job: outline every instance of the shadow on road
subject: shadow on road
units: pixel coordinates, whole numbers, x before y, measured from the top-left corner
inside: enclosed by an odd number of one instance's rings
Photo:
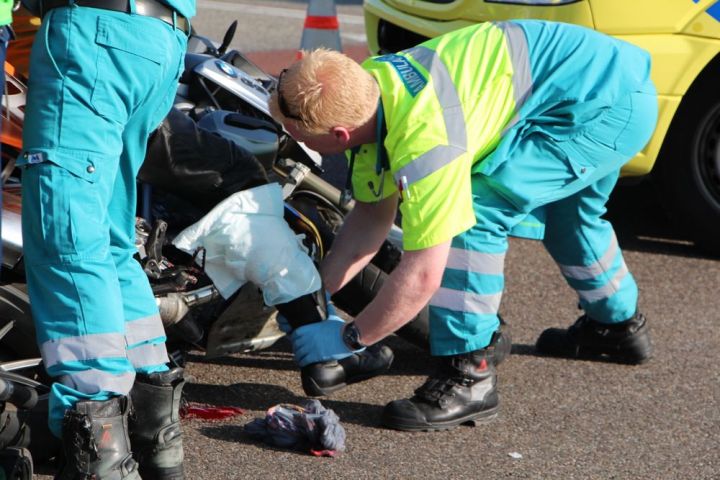
[[[305,396],[297,395],[288,389],[277,385],[262,383],[237,383],[229,385],[214,385],[198,383],[188,383],[184,389],[184,396],[188,401],[217,406],[226,406],[242,408],[246,410],[265,411],[274,405],[281,404],[299,404],[306,400]],[[322,398],[321,402],[327,408],[333,409],[344,422],[365,426],[377,427],[378,423],[372,419],[379,419],[382,407],[359,402],[352,402]],[[231,441],[237,438],[237,432],[231,432],[221,428],[211,430],[215,438]]]
[[[304,451],[277,447],[267,444],[246,434],[243,425],[225,425],[209,426],[203,427],[198,430],[202,435],[212,439],[229,442],[240,443],[255,444],[258,448],[266,450],[287,453],[293,453],[304,456],[308,453]]]
[[[295,370],[297,368],[294,362],[290,345],[288,341],[282,338],[272,346],[262,350],[244,353],[241,355],[225,356],[210,358],[205,357],[199,354],[188,354],[187,361],[191,362],[218,365],[233,367],[255,368],[259,368],[279,370]]]
[[[619,185],[614,191],[608,204],[608,211],[606,218],[611,221],[616,231],[620,243],[623,249],[644,252],[698,258],[714,258],[712,255],[696,247],[691,239],[676,224],[668,215],[658,199],[658,195],[650,181],[644,181],[635,185]]]
[[[187,354],[187,362],[242,368],[265,369],[283,371],[299,371],[293,359],[290,343],[287,339],[283,338],[270,347],[257,351],[212,358],[208,358],[196,353]],[[399,337],[392,336],[382,341],[395,352],[395,359],[391,368],[390,374],[399,375],[422,375],[427,372],[430,364],[429,354]]]

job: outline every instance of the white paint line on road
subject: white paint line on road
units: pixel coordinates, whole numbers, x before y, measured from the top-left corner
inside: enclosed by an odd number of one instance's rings
[[[341,30],[340,34],[341,38],[360,43],[363,43],[367,41],[367,38],[365,34],[360,33],[356,34],[352,33],[343,33]]]
[[[236,2],[230,3],[220,1],[206,0],[197,0],[198,6],[217,10],[243,13],[247,14],[298,19],[304,19],[306,16],[306,10],[295,9],[279,7],[263,6]],[[363,16],[358,15],[338,14],[338,20],[340,24],[360,25],[364,25],[364,20]]]

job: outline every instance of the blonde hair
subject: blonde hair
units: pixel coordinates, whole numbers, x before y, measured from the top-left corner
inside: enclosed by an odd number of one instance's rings
[[[326,134],[332,127],[341,126],[352,128],[359,127],[368,121],[375,112],[379,95],[379,88],[374,78],[356,62],[342,53],[322,48],[307,52],[303,51],[301,60],[291,65],[283,75],[280,90],[273,93],[270,103],[271,114],[280,121],[284,121],[288,118],[281,112],[278,102],[280,94],[287,107],[287,113],[300,118],[296,120],[304,131],[310,134]]]

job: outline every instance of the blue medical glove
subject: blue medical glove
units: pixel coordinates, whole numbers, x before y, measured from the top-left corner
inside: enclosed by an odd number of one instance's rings
[[[292,342],[296,363],[301,367],[314,363],[332,360],[340,360],[365,349],[353,351],[346,346],[342,338],[342,333],[345,322],[336,315],[330,315],[327,320],[303,326],[293,331],[290,335]]]
[[[286,334],[289,334],[293,330],[291,326],[285,316],[279,313],[278,313],[276,317],[276,321],[280,330]]]

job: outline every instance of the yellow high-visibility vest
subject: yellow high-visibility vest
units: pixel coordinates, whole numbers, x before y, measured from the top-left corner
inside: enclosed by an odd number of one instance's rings
[[[404,249],[409,250],[427,248],[448,240],[475,224],[472,202],[470,178],[472,164],[482,159],[496,147],[503,131],[511,122],[519,104],[523,101],[530,89],[529,68],[526,41],[521,31],[509,23],[494,24],[486,23],[469,27],[437,37],[411,49],[395,54],[373,57],[364,62],[363,66],[378,82],[381,92],[380,114],[385,118],[387,133],[383,143],[387,153],[387,163],[378,159],[377,144],[363,145],[356,154],[352,176],[354,197],[359,201],[374,202],[400,190]]]

